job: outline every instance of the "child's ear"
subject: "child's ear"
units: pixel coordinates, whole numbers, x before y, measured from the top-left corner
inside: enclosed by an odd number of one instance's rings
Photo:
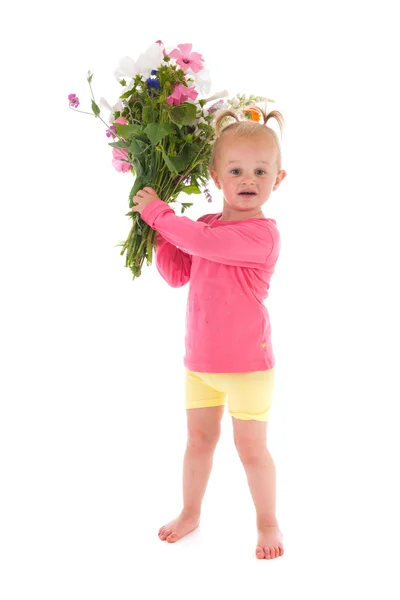
[[[215,170],[211,170],[210,173],[211,176],[217,188],[217,189],[221,189],[221,186],[217,175]]]

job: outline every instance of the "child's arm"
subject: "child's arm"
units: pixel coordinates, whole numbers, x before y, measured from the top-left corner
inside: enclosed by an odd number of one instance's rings
[[[163,278],[172,288],[181,287],[189,281],[190,277],[192,258],[187,254],[169,242],[157,231],[156,240],[156,246],[155,255],[156,267]]]
[[[197,222],[189,218],[177,216],[171,207],[161,200],[155,200],[143,209],[141,216],[151,227],[158,230],[165,239],[173,246],[177,246],[189,255],[201,257],[228,265],[245,267],[263,265],[267,262],[276,262],[280,247],[279,232],[273,224],[259,220],[247,220],[233,226],[226,225],[217,227],[211,227],[200,218]]]

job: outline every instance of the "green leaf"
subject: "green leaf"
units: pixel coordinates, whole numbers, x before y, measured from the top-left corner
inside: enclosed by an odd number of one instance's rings
[[[180,173],[184,171],[192,160],[192,151],[190,145],[186,145],[181,152],[179,156],[168,156],[162,147],[162,152],[164,160],[167,165],[168,169],[172,172]]]
[[[195,104],[188,103],[184,103],[178,106],[174,106],[169,113],[171,121],[179,125],[187,125],[196,118],[197,108]]]
[[[151,119],[152,113],[152,107],[150,106],[145,106],[142,111],[142,119],[143,123],[147,123],[153,119]]]
[[[137,193],[139,191],[145,187],[150,186],[150,183],[145,176],[137,176],[134,183],[129,195],[129,207],[132,208],[133,204],[133,198]]]
[[[135,138],[131,143],[129,147],[130,152],[135,156],[137,156],[141,154],[145,151],[147,147],[150,147],[145,142]]]
[[[100,113],[100,109],[97,104],[96,104],[94,100],[92,100],[92,110],[93,112],[97,117]]]
[[[153,146],[157,145],[160,140],[171,133],[175,132],[175,126],[171,123],[150,123],[144,130],[144,131],[150,140]]]
[[[177,156],[169,157],[162,147],[162,154],[165,162],[169,170],[176,173],[182,172],[186,166],[185,157],[181,155]]]
[[[187,125],[196,118],[197,111],[197,107],[195,104],[189,103],[185,103],[186,109],[187,109],[187,113],[182,124]]]
[[[121,99],[125,99],[130,97],[135,91],[134,87],[120,96]],[[122,80],[120,83],[122,84]],[[125,81],[124,79],[123,81]],[[126,83],[125,84],[126,86]]]
[[[192,194],[192,193],[196,194],[200,194],[201,192],[201,191],[198,186],[194,185],[188,185],[190,186],[185,186],[181,191],[187,194]]]
[[[130,146],[129,142],[121,141],[117,142],[114,142],[107,144],[110,145],[111,147],[118,148],[128,149]]]
[[[176,167],[169,157],[168,156],[165,151],[163,147],[162,149],[162,154],[165,162],[170,172],[178,172]]]
[[[181,213],[184,213],[185,209],[193,205],[193,203],[182,203],[181,209]]]
[[[196,157],[198,157],[199,153],[200,152],[202,147],[198,144],[192,143],[188,143],[185,145],[185,149],[189,157],[190,161]]]
[[[144,169],[142,163],[136,158],[132,161],[133,167],[137,175],[138,176],[142,177],[144,172]]]
[[[185,110],[184,105],[180,105],[173,108],[171,110],[169,114],[171,121],[175,123],[180,126],[183,125],[183,121],[185,114]]]
[[[132,124],[124,125],[119,123],[115,123],[116,128],[118,136],[128,140],[130,140],[139,135],[143,133],[143,127],[140,125]]]

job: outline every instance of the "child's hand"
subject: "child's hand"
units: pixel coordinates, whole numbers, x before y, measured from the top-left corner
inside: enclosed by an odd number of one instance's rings
[[[160,199],[154,189],[150,187],[146,187],[139,191],[133,198],[133,203],[137,205],[132,207],[132,212],[137,212],[141,213],[151,202],[155,200]]]

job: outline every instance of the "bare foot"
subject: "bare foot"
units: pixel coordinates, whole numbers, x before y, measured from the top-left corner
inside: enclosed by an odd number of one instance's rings
[[[181,513],[176,519],[161,527],[158,534],[160,539],[167,542],[172,543],[177,541],[198,527],[200,519],[197,517],[191,516],[186,516]]]
[[[278,526],[258,526],[258,541],[256,549],[256,557],[259,559],[272,559],[283,555],[284,551],[283,546],[283,536]]]

